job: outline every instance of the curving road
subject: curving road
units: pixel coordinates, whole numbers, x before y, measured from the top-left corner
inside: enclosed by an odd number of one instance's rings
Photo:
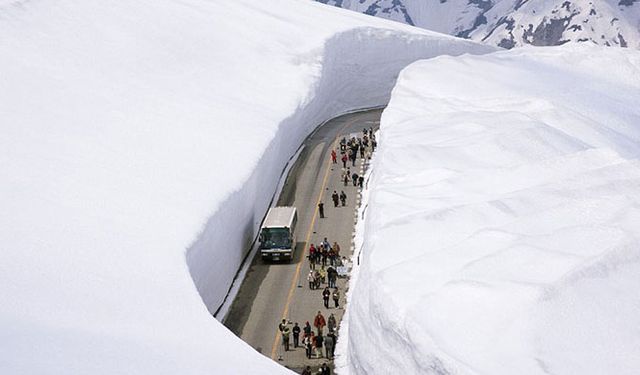
[[[345,115],[334,119],[319,127],[305,142],[305,147],[290,171],[278,200],[278,205],[292,205],[298,208],[297,244],[295,259],[291,264],[263,264],[259,254],[254,258],[224,323],[233,332],[258,351],[292,369],[299,371],[307,364],[315,370],[323,363],[330,362],[323,358],[306,359],[304,348],[296,348],[284,353],[277,326],[283,317],[302,326],[308,321],[313,325],[313,319],[319,310],[327,317],[332,312],[338,320],[342,318],[343,309],[325,309],[322,302],[321,290],[309,290],[306,278],[310,266],[305,256],[310,243],[318,244],[325,236],[332,243],[336,240],[341,248],[341,255],[350,257],[357,204],[358,188],[350,184],[346,187],[341,180],[343,163],[331,164],[330,151],[337,147],[339,138],[355,133],[361,135],[363,128],[377,128],[382,110],[378,109]],[[348,198],[346,207],[334,208],[330,197],[334,190],[346,192]],[[362,159],[358,159],[351,171],[361,174],[364,167]],[[320,218],[316,208],[319,201],[325,202],[325,218]],[[345,280],[339,279],[338,287],[341,291],[341,306],[344,305]]]

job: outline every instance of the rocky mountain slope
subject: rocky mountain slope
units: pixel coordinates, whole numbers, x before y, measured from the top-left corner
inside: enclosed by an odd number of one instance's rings
[[[317,0],[325,3],[380,17],[386,18],[424,28],[457,36],[472,39],[507,48],[525,45],[545,46],[560,45],[569,42],[585,42],[608,46],[640,48],[640,0],[635,0]]]

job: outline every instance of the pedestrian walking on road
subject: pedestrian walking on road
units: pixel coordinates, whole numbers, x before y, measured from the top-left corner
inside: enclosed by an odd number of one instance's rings
[[[337,322],[335,317],[333,313],[331,313],[327,321],[327,326],[329,333],[333,333],[337,325]]]
[[[316,259],[316,254],[317,250],[314,245],[315,244],[311,244],[309,250],[309,254],[308,256],[310,264],[310,269],[315,269]]]
[[[332,195],[332,199],[334,204],[334,207],[338,207],[339,200],[339,196],[337,192],[336,193],[335,189]],[[355,182],[354,185],[355,187]]]
[[[299,345],[299,338],[301,330],[301,329],[298,324],[298,322],[295,322],[294,325],[293,330],[292,328],[293,338],[294,348],[297,348]]]
[[[325,203],[321,202],[319,203],[318,204],[318,209],[320,218],[324,218],[324,204]]]
[[[337,273],[336,269],[332,266],[329,266],[327,270],[328,287],[331,288],[335,288],[336,286]]]
[[[333,343],[333,347],[331,349],[331,358],[333,359],[335,356],[335,349],[337,342],[337,338],[333,332],[332,332],[327,335],[327,336],[332,338]]]
[[[363,187],[363,183],[364,179],[361,175],[358,179],[358,185],[361,189]]]
[[[339,196],[341,203],[343,207],[346,206],[346,201],[347,197],[344,191],[341,191],[340,195]]]
[[[331,375],[331,371],[327,364],[325,363],[323,363],[323,364],[319,370],[319,375]]]
[[[315,288],[315,283],[314,270],[310,270],[309,274],[307,277],[308,283],[309,281],[309,286],[310,290],[314,290]]]
[[[284,317],[278,327],[279,331],[282,333],[287,324],[285,319]]]
[[[325,249],[330,250],[331,248],[331,246],[326,236],[323,240],[322,243],[325,248]]]
[[[314,327],[316,327],[318,334],[321,335],[322,333],[323,328],[326,326],[326,321],[324,317],[321,313],[319,310],[315,318],[314,319]]]
[[[304,340],[305,340],[305,346],[307,358],[310,359],[314,351],[315,339],[312,331],[310,335],[306,336]]]
[[[310,324],[309,321],[307,321],[303,329],[303,333],[304,337],[308,337],[312,332],[312,329]]]
[[[290,328],[287,326],[285,326],[283,331],[282,332],[282,338],[284,349],[284,351],[289,351],[290,345]]]
[[[329,300],[331,296],[331,292],[328,287],[325,287],[322,294],[325,308],[329,309]]]
[[[334,242],[333,246],[331,247],[334,249],[336,256],[336,258],[339,258],[340,256],[340,247],[337,242]]]
[[[336,259],[335,253],[333,249],[331,249],[328,254],[329,260],[330,267],[331,266],[333,266],[335,262],[335,257]],[[328,268],[327,270],[328,275],[329,281],[330,279],[330,273]]]
[[[335,342],[334,341],[333,337],[329,334],[324,337],[324,344],[326,353],[326,357],[327,359],[331,359],[333,358],[332,354]]]
[[[316,357],[320,359],[323,355],[322,349],[323,347],[324,339],[322,334],[321,333],[315,336]]]
[[[324,267],[324,265],[323,264],[318,272],[318,274],[320,282],[324,284],[326,281],[327,273]]]
[[[339,306],[340,293],[337,287],[334,290],[333,295],[333,299],[335,306],[335,308],[338,308]]]
[[[342,155],[341,160],[343,164],[343,168],[346,168],[346,164],[348,160],[348,158],[345,152],[343,152]]]
[[[312,375],[312,372],[310,366],[306,366],[302,373],[300,374],[303,375]]]
[[[331,155],[332,163],[335,164],[337,163],[337,155],[335,150],[334,148],[331,152]]]
[[[358,181],[358,177],[359,177],[357,173],[354,172],[351,176],[353,184],[353,186],[356,186]]]
[[[319,289],[321,281],[321,275],[319,271],[320,270],[315,270],[314,273],[314,289]]]

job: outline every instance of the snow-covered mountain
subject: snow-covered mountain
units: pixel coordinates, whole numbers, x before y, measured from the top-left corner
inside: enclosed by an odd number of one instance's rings
[[[318,1],[440,32],[485,42],[505,48],[510,48],[528,44],[538,46],[560,45],[570,41],[594,43],[600,45],[640,48],[640,2],[636,0],[444,0],[318,0]]]

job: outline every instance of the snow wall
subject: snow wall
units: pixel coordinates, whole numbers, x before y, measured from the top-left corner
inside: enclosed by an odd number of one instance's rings
[[[349,339],[339,341],[337,362],[340,374],[636,374],[640,369],[640,231],[640,51],[565,45],[559,48],[521,49],[481,56],[445,57],[414,63],[401,73],[390,102],[382,116],[379,149],[373,162],[364,221],[358,224],[357,248],[362,250],[361,263],[348,298],[348,317],[340,329]]]
[[[69,0],[39,1],[0,0],[0,243],[2,247],[0,267],[0,327],[0,374],[121,374],[285,373],[289,372],[242,342],[211,316],[223,298],[271,197],[283,166],[306,135],[320,122],[346,110],[384,104],[399,69],[413,60],[443,53],[484,52],[490,48],[307,1],[133,0],[129,1]]]
[[[187,261],[196,286],[211,313],[215,313],[223,302],[228,289],[240,265],[256,236],[262,219],[273,196],[280,174],[287,162],[307,135],[322,122],[352,110],[381,106],[387,103],[399,71],[413,61],[443,55],[453,55],[486,53],[496,51],[492,47],[456,40],[445,39],[439,35],[417,35],[390,30],[367,28],[360,28],[340,33],[328,40],[322,50],[305,56],[296,57],[301,63],[314,62],[322,67],[311,87],[308,97],[291,116],[281,122],[275,135],[246,183],[226,200],[209,220],[203,232],[187,252]]]

